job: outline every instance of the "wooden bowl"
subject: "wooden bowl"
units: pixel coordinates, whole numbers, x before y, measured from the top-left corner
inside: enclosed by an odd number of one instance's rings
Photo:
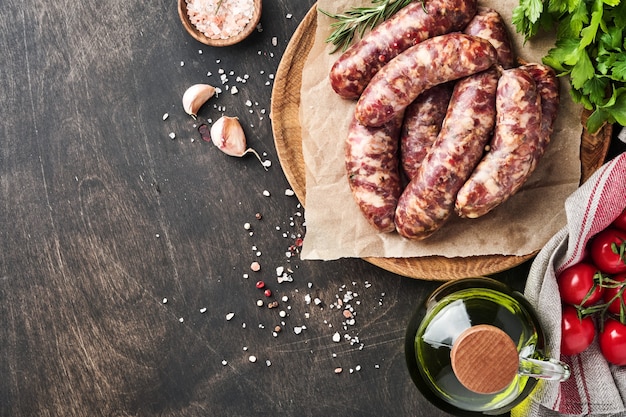
[[[240,42],[249,36],[254,31],[260,20],[262,9],[262,0],[253,0],[254,6],[254,12],[251,19],[241,32],[234,36],[224,39],[212,39],[206,36],[196,28],[196,26],[190,22],[187,10],[187,0],[178,0],[178,13],[184,28],[193,38],[202,43],[210,46],[221,47],[233,45]]]

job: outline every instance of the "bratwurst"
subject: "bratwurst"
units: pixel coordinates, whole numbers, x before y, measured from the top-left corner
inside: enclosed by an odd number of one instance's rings
[[[421,165],[416,175],[404,190],[398,202],[395,217],[396,228],[399,234],[407,238],[419,240],[425,239],[441,227],[453,212],[457,192],[469,177],[472,171],[483,155],[485,145],[489,142],[495,122],[495,102],[499,73],[495,67],[486,71],[464,78],[456,83],[447,113],[441,131],[426,158]]]
[[[498,55],[498,63],[505,69],[512,68],[515,64],[515,57],[510,39],[504,20],[496,10],[485,7],[478,7],[477,13],[468,24],[463,31],[467,34],[480,37],[489,40],[496,50]]]
[[[354,117],[350,125],[345,146],[345,162],[349,185],[355,201],[363,214],[370,224],[380,232],[387,233],[395,230],[394,217],[398,199],[402,191],[398,157],[398,149],[400,130],[404,114],[400,113],[388,123],[380,127],[368,127],[360,124]]]
[[[450,83],[444,83],[431,88],[419,95],[417,99],[408,106],[405,113],[400,138],[400,146],[401,166],[409,180],[415,176],[420,166],[436,139],[441,129],[451,97],[454,85]]]
[[[476,12],[477,0],[427,0],[423,2],[418,1],[412,2],[399,11],[393,16],[375,28],[341,55],[330,70],[330,83],[335,92],[342,97],[348,99],[355,99],[359,97],[375,73],[392,59],[405,50],[429,38],[455,31],[460,31],[470,20]]]
[[[357,102],[355,110],[355,115],[359,122],[367,126],[381,126],[401,112],[423,92],[436,85],[468,76],[485,70],[493,66],[497,61],[497,52],[488,40],[460,33],[450,33],[425,40],[400,54],[377,72],[370,82]]]
[[[541,97],[537,90],[535,80],[528,72],[520,67],[503,71],[498,86],[496,103],[497,119],[490,150],[480,162],[468,180],[459,191],[455,205],[455,210],[460,217],[475,218],[482,216],[506,200],[520,188],[535,168],[542,135],[541,125],[542,117]]]

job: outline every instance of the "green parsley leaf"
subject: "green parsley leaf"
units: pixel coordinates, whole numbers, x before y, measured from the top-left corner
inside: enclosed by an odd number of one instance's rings
[[[588,46],[594,42],[599,27],[602,21],[603,13],[602,4],[602,0],[596,0],[594,4],[591,21],[589,25],[580,31],[581,37],[580,48],[584,48]]]
[[[612,79],[619,81],[626,81],[626,55],[620,54],[615,60],[613,66],[612,75]]]
[[[572,86],[576,89],[581,89],[586,81],[592,79],[595,74],[595,70],[588,53],[584,48],[583,50],[579,50],[578,59],[572,70],[570,74],[571,78],[571,82]]]
[[[569,16],[565,19],[567,23],[563,25],[560,25],[560,27],[564,28],[569,32],[563,35],[574,36],[578,36],[582,30],[585,25],[589,23],[589,13],[585,1],[580,1],[582,2],[577,2],[577,6]]]
[[[582,93],[589,97],[589,100],[597,105],[601,105],[607,101],[606,93],[609,81],[608,78],[603,78],[595,77],[585,82],[582,89]]]
[[[562,63],[566,65],[571,66],[575,65],[578,60],[579,48],[579,40],[572,38],[567,38],[556,41],[556,46],[548,51],[548,56],[552,59]]]
[[[605,122],[610,118],[610,114],[606,111],[600,108],[599,108],[592,112],[587,121],[587,127],[590,131],[595,132],[600,129]]]
[[[609,107],[602,107],[603,110],[608,112],[613,120],[623,126],[626,126],[626,88],[620,88],[614,92],[615,100],[614,104]]]

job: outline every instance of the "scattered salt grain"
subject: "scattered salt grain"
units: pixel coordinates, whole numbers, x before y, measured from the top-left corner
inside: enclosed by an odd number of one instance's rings
[[[343,369],[340,367],[336,367],[338,368],[335,368],[334,372],[335,374],[339,374],[342,373]]]
[[[267,197],[269,197],[270,196],[270,192],[268,190],[264,190],[262,194]]]
[[[270,367],[272,363],[271,362],[270,360],[266,360],[266,366],[269,367]]]
[[[225,360],[221,360],[223,361],[221,362],[223,366],[225,366],[229,363]]]
[[[165,304],[169,301],[168,300],[167,298],[163,298],[162,303]]]
[[[228,321],[232,320],[232,319],[235,315],[235,313],[231,312],[226,315],[226,320]]]
[[[169,114],[168,113],[164,113],[164,116],[163,114],[162,118],[164,121],[169,117]]]
[[[285,191],[285,195],[288,196],[294,196],[295,194],[295,192],[291,189],[286,189]]]
[[[174,140],[176,138],[176,134],[174,132],[170,132],[169,135],[170,139]]]
[[[252,355],[250,356],[248,357],[250,358],[248,358],[251,363],[255,363],[257,360],[256,356]]]
[[[341,336],[337,331],[333,336],[332,338],[333,342],[338,343],[341,341]]]
[[[204,308],[204,307],[200,309],[200,313],[203,314],[207,311],[207,308]]]

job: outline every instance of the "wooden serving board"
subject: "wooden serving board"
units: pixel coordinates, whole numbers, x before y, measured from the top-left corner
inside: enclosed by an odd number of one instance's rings
[[[317,8],[313,6],[298,27],[289,43],[278,68],[272,93],[271,112],[274,140],[280,162],[288,181],[302,204],[306,207],[306,177],[304,161],[302,153],[302,136],[300,120],[300,96],[303,68],[309,52],[314,43],[317,19]],[[488,275],[514,267],[533,257],[537,253],[532,253],[522,256],[493,255],[469,257],[453,257],[431,256],[412,258],[363,258],[367,261],[384,269],[400,275],[419,279],[444,281],[467,277]],[[582,136],[581,149],[582,183],[604,163],[611,137],[611,126],[606,126],[594,136],[584,131]],[[586,120],[587,114],[583,114],[582,121]]]

